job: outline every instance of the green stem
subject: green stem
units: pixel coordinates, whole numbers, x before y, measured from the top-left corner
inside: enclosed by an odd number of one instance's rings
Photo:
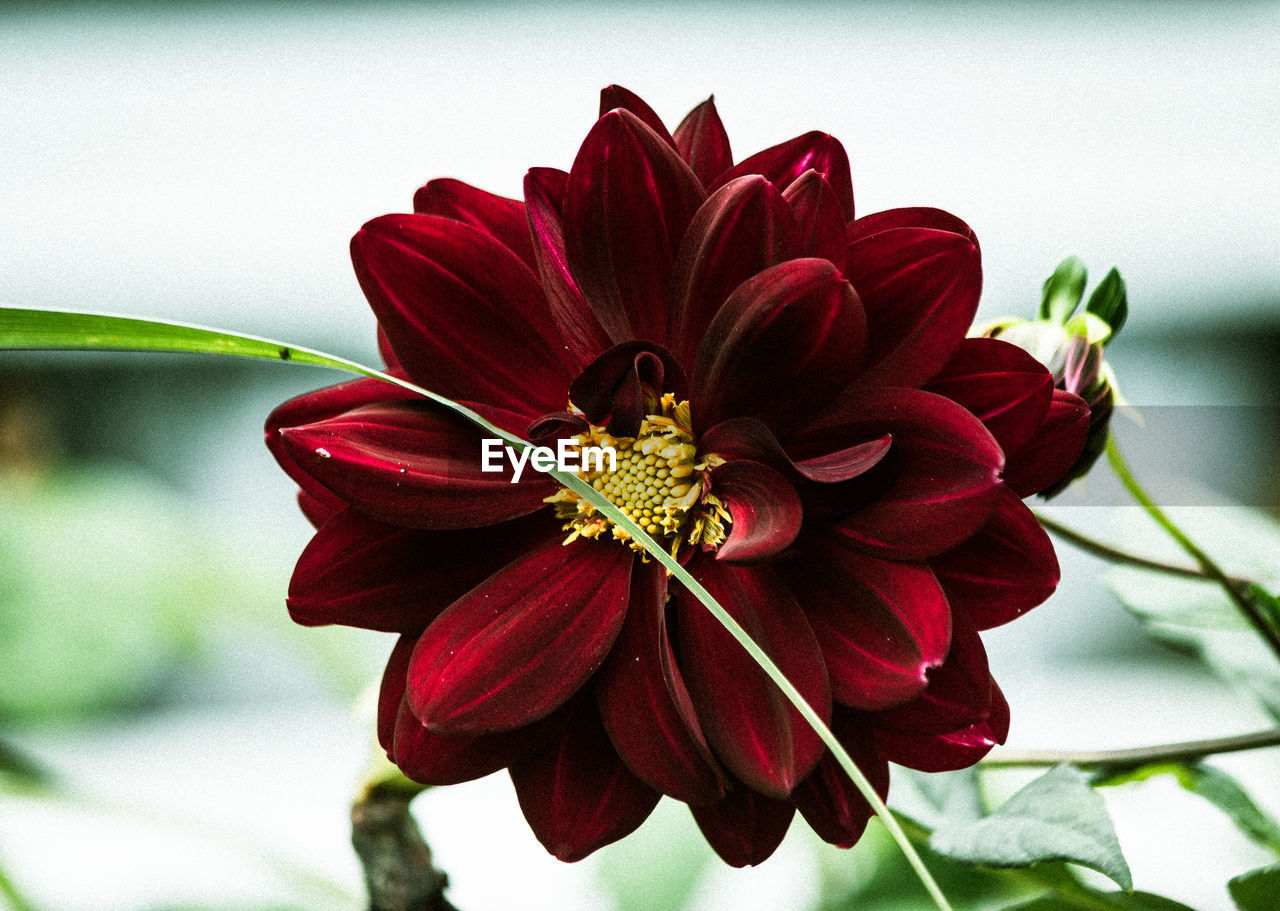
[[[1109,463],[1127,490],[1145,510],[1179,545],[1200,567],[1206,577],[1218,583],[1248,622],[1268,645],[1276,656],[1280,660],[1280,633],[1273,629],[1259,610],[1213,560],[1190,539],[1156,504],[1137,481],[1121,454],[1115,435],[1108,437],[1106,449]]]
[[[499,428],[466,407],[416,385],[343,358],[310,349],[261,338],[168,321],[148,320],[108,315],[0,308],[0,348],[95,350],[133,350],[232,355],[339,368],[394,384],[450,409],[490,433],[522,450],[532,444]],[[695,579],[642,529],[599,492],[573,474],[553,470],[547,474],[591,504],[637,542],[710,611],[777,686],[824,743],[891,834],[940,911],[952,911],[950,904],[880,796],[822,719],[764,651]]]
[[[1114,765],[1134,766],[1162,762],[1194,762],[1211,755],[1280,746],[1280,727],[1244,735],[1159,745],[1148,747],[1110,750],[1086,751],[1053,750],[1049,751],[1016,751],[999,749],[981,761],[984,767],[1026,767],[1053,766],[1065,762],[1084,768]]]
[[[1033,514],[1046,530],[1080,549],[1110,562],[1138,567],[1176,576],[1213,581],[1212,577],[1199,568],[1167,563],[1131,553],[1089,537],[1034,510]],[[1229,577],[1235,586],[1246,589],[1252,581],[1238,577]]]

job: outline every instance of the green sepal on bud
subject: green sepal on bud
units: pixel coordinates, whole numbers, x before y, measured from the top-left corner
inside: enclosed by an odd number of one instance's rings
[[[1087,282],[1087,269],[1079,257],[1072,255],[1063,260],[1044,283],[1038,321],[1064,327],[1070,335],[1084,335],[1091,344],[1098,343],[1107,344],[1117,336],[1127,319],[1128,311],[1126,286],[1117,269],[1112,268],[1091,294],[1084,312],[1077,313]]]
[[[1113,267],[1091,294],[1086,309],[1087,313],[1096,317],[1109,327],[1109,334],[1101,340],[1105,344],[1118,335],[1126,321],[1128,313],[1127,294],[1125,283],[1118,271]]]
[[[1041,320],[1047,320],[1064,326],[1080,304],[1087,279],[1087,271],[1083,261],[1073,255],[1063,260],[1043,285],[1042,301],[1039,315]]]

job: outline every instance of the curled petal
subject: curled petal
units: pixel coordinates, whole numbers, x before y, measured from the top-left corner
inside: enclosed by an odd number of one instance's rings
[[[626,612],[632,556],[622,547],[564,547],[554,540],[538,546],[454,602],[428,627],[417,644],[410,667],[408,692],[413,713],[437,733],[483,733],[514,728],[543,717],[566,701],[601,664],[617,636]]]
[[[909,734],[880,730],[876,732],[877,745],[881,754],[888,760],[904,766],[927,772],[951,771],[972,766],[984,757],[994,746],[1004,743],[1008,733],[1010,721],[1009,706],[998,686],[992,680],[990,713],[987,718],[953,732],[935,735]]]
[[[616,436],[634,437],[638,434],[641,422],[655,407],[652,397],[655,392],[670,391],[679,399],[684,398],[687,385],[683,372],[674,357],[663,348],[650,342],[632,341],[614,346],[592,361],[574,380],[569,389],[570,400],[583,411],[589,421],[598,425],[607,423],[608,432]]]
[[[783,799],[815,767],[823,748],[820,740],[767,676],[715,618],[688,593],[678,593],[679,656],[699,718],[717,757],[747,785],[765,794]],[[830,691],[819,645],[795,599],[769,568],[698,559],[689,565],[692,573],[779,667],[824,719],[830,715]]]
[[[609,737],[624,762],[640,779],[657,790],[691,804],[709,803],[724,795],[723,776],[711,754],[671,648],[666,625],[666,575],[659,563],[639,564],[634,567],[630,602],[623,628],[600,673],[597,689],[599,712]]]
[[[272,411],[265,424],[265,440],[267,448],[290,478],[299,486],[308,499],[303,505],[304,513],[322,520],[344,508],[346,503],[300,466],[286,448],[279,432],[284,428],[304,426],[329,419],[361,406],[390,401],[421,399],[416,394],[380,380],[370,378],[356,380],[321,389],[289,400]]]
[[[785,191],[784,196],[794,215],[799,229],[799,255],[823,258],[843,266],[846,247],[846,218],[838,197],[828,182],[817,171],[809,170],[796,179]]]
[[[871,233],[858,233],[854,224],[844,270],[865,305],[872,344],[868,352],[868,369],[861,382],[866,385],[918,386],[933,377],[945,364],[965,336],[976,311],[982,283],[980,252],[973,236],[924,226],[895,228]]]
[[[836,538],[807,534],[798,550],[801,556],[783,568],[784,577],[800,603],[820,643],[836,702],[863,709],[885,708],[913,698],[925,688],[929,670],[943,663],[949,651],[951,635],[951,614],[943,590],[927,565],[921,562],[891,562],[861,554]]]
[[[767,268],[800,255],[794,216],[779,191],[763,177],[753,175],[735,179],[716,191],[700,206],[682,241],[674,266],[669,322],[670,337],[676,354],[686,363],[693,363],[700,343],[715,315],[739,284]]]
[[[732,156],[729,139],[718,114],[712,96],[694,108],[677,127],[673,135],[678,152],[705,186],[711,187],[720,175],[732,166]]]
[[[439,216],[466,223],[488,234],[512,251],[531,268],[536,266],[524,205],[521,201],[496,195],[451,178],[441,178],[430,181],[416,192],[414,198],[414,209],[416,213]]]
[[[556,412],[541,417],[529,423],[525,438],[538,445],[550,445],[560,439],[571,437],[588,430],[588,422],[578,415],[570,412]]]
[[[964,613],[981,631],[1007,622],[1045,601],[1055,590],[1060,577],[1059,566],[1052,543],[1035,517],[1012,491],[1006,489],[993,516],[976,536],[929,561],[946,593],[953,610]]]
[[[988,667],[986,653],[976,629],[967,617],[958,614],[954,616],[951,650],[945,661],[928,673],[928,686],[911,702],[874,713],[874,724],[878,729],[911,734],[945,734],[963,729],[988,718],[991,711],[994,682]]]
[[[873,439],[887,433],[893,437],[890,451],[875,467],[847,484],[842,494],[854,501],[843,505],[848,512],[834,522],[835,529],[861,551],[893,559],[918,559],[939,554],[975,534],[995,510],[1001,491],[1000,474],[1005,458],[994,438],[972,414],[947,398],[916,389],[865,389],[844,399],[825,419],[808,428],[804,446],[830,446],[829,439]]]
[[[632,832],[647,818],[660,798],[660,793],[647,786],[629,771],[612,747],[591,700],[580,701],[557,736],[549,744],[510,766],[510,773],[522,811],[536,837],[552,855],[565,862],[576,861]]]
[[[358,279],[400,363],[417,384],[455,399],[487,403],[532,417],[561,407],[569,376],[561,357],[561,343],[539,284],[527,265],[493,236],[470,225],[442,217],[416,214],[384,216],[367,223],[351,242],[352,257]]]
[[[624,87],[615,84],[604,88],[601,92],[598,116],[603,116],[615,109],[623,109],[634,115],[675,149],[677,144],[660,118],[646,102],[637,95]]]
[[[487,528],[443,532],[417,530],[386,524],[347,508],[324,524],[304,550],[292,575],[287,602],[292,619],[305,626],[336,624],[385,631],[414,632],[425,628],[444,608],[542,539],[561,536],[557,524],[537,515]]]
[[[730,534],[715,554],[718,559],[743,562],[758,560],[778,554],[792,543],[799,531],[803,515],[800,499],[792,485],[778,472],[759,462],[735,460],[720,466],[712,472],[712,491],[725,503],[732,520]]]
[[[795,807],[791,801],[771,798],[744,786],[739,786],[730,791],[723,799],[711,805],[690,807],[692,814],[708,843],[725,862],[734,867],[754,866],[764,862],[774,852],[785,836],[795,812]]]
[[[846,849],[858,841],[874,811],[831,753],[826,753],[814,772],[794,791],[793,800],[808,824],[823,840]],[[887,799],[889,784],[888,764],[878,753],[873,729],[865,715],[845,709],[837,709],[832,722],[833,733],[882,799]]]
[[[586,137],[570,172],[566,192],[564,214],[566,252],[574,279],[607,335],[616,343],[640,339],[662,343],[666,339],[665,308],[673,262],[683,235],[704,196],[701,185],[672,147],[637,117],[626,110],[613,110],[600,118]]]
[[[527,217],[535,254],[536,268],[546,295],[550,311],[574,367],[582,367],[612,344],[571,274],[565,247],[563,216],[563,203],[568,176],[565,172],[549,168],[532,168],[525,177],[524,188]]]
[[[772,428],[784,428],[802,424],[850,382],[856,372],[865,343],[866,324],[858,296],[831,263],[825,260],[803,259],[781,263],[747,280],[735,290],[711,323],[698,354],[692,382],[692,400],[698,404],[694,416],[705,428],[737,416],[757,417]]]
[[[1007,454],[1015,452],[1035,435],[1049,408],[1053,395],[1053,377],[1041,363],[1021,348],[991,338],[965,338],[941,372],[932,379],[926,388],[961,404],[982,421]]]
[[[374,519],[411,528],[458,529],[490,525],[528,514],[545,506],[542,499],[555,491],[557,485],[546,475],[527,468],[517,484],[508,462],[499,451],[491,461],[502,467],[486,472],[482,433],[468,422],[433,405],[419,401],[369,405],[311,424],[279,430],[285,452],[299,468],[342,500]]]
[[[717,424],[701,436],[703,450],[729,458],[753,460],[771,465],[788,477],[826,484],[849,480],[871,469],[889,452],[892,436],[887,435],[820,455],[794,461],[786,452],[768,427],[756,418],[743,417],[730,419]]]
[[[841,143],[830,134],[814,131],[756,153],[728,170],[718,179],[721,184],[740,176],[750,174],[761,174],[783,191],[810,169],[823,177],[835,193],[847,222],[854,219],[854,208],[852,182],[848,158]]]
[[[1047,414],[1032,438],[1009,456],[1009,463],[1004,473],[1006,484],[1022,498],[1053,488],[1071,469],[1084,448],[1090,425],[1090,408],[1082,399],[1071,393],[1055,389]]]

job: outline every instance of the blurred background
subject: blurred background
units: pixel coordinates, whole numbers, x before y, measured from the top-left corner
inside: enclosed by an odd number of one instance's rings
[[[1130,322],[1109,355],[1125,397],[1148,416],[1146,428],[1120,417],[1117,426],[1144,479],[1185,478],[1166,488],[1193,525],[1230,499],[1276,513],[1280,362],[1280,8],[1275,4],[813,3],[786,4],[104,4],[4,5],[0,23],[0,304],[112,311],[235,328],[375,363],[374,324],[349,267],[347,240],[367,218],[410,208],[412,192],[429,178],[449,175],[515,197],[530,165],[568,166],[595,116],[598,89],[615,81],[641,94],[671,125],[713,91],[738,157],[816,127],[839,136],[851,156],[859,212],[925,204],[953,211],[974,226],[985,252],[984,317],[1034,312],[1041,282],[1065,254],[1080,254],[1096,280],[1115,264],[1129,282]],[[57,777],[52,792],[29,782],[0,787],[0,907],[10,887],[36,909],[361,908],[362,882],[347,840],[349,802],[373,756],[370,696],[391,641],[374,633],[293,627],[282,604],[293,562],[310,536],[287,481],[261,447],[262,420],[284,398],[342,379],[312,368],[194,358],[0,354],[0,735]],[[461,908],[723,908],[910,907],[915,890],[874,835],[849,854],[818,848],[799,822],[776,857],[757,870],[729,871],[711,860],[686,814],[666,801],[640,833],[576,866],[552,861],[529,834],[502,775],[425,795],[414,805]],[[1105,565],[1062,546],[1063,588],[1047,605],[987,638],[993,666],[1014,708],[1013,745],[1030,748],[1132,746],[1254,731],[1269,719],[1186,652],[1155,643],[1102,585]],[[1203,909],[1228,908],[1223,882],[1268,857],[1194,797],[1156,780],[1107,792],[1137,884]],[[1061,521],[1156,552],[1100,477],[1052,507]],[[1280,810],[1280,766],[1275,750],[1221,759],[1269,809]]]

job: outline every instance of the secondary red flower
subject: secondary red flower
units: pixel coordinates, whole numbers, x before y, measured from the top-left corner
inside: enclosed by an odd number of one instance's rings
[[[1056,482],[1082,448],[1088,407],[1054,393],[1052,376],[1024,351],[994,339],[965,339],[982,285],[978,243],[966,224],[938,209],[897,209],[856,219],[848,159],[833,136],[810,132],[735,163],[713,102],[698,105],[673,132],[633,93],[611,86],[570,170],[531,169],[522,203],[443,178],[418,190],[413,213],[373,219],[351,242],[356,273],[378,319],[387,366],[538,442],[568,437],[616,447],[618,468],[587,479],[657,537],[751,634],[827,721],[880,791],[888,791],[888,761],[931,771],[968,766],[1006,736],[1009,715],[977,634],[1043,602],[1059,580],[1052,546],[1020,499]],[[851,846],[870,816],[866,803],[798,714],[705,609],[608,521],[542,472],[481,472],[481,431],[440,408],[375,380],[354,381],[285,403],[267,421],[267,445],[301,488],[302,507],[319,529],[295,569],[288,606],[300,624],[336,623],[399,633],[382,685],[379,738],[409,778],[442,785],[508,768],[532,830],[556,857],[575,860],[637,828],[663,794],[688,803],[711,845],[732,865],[760,863],[776,848],[797,810],[826,841]]]

